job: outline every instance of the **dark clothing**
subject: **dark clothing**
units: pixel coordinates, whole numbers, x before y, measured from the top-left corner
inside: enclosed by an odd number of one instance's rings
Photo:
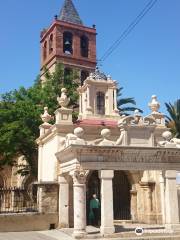
[[[90,223],[94,226],[98,226],[98,222],[100,217],[99,214],[100,216],[99,212],[100,214],[99,208],[100,210],[100,203],[98,199],[93,198],[92,200],[91,198],[90,204],[90,208],[89,219]]]
[[[93,208],[92,210],[94,215],[93,224],[93,226],[98,226],[99,214],[99,209],[97,208]]]

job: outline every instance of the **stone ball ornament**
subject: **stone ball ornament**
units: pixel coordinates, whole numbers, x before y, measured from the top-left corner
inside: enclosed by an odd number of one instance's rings
[[[81,138],[84,134],[84,129],[80,127],[78,127],[74,129],[74,135],[78,137],[79,138]]]
[[[111,136],[111,131],[108,129],[103,129],[101,132],[101,136],[105,139]]]
[[[172,133],[170,131],[167,131],[163,132],[162,136],[166,141],[170,141],[172,138]]]

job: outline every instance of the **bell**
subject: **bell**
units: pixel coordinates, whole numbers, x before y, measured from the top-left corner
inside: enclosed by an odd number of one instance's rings
[[[65,45],[70,45],[70,44],[69,40],[66,40],[65,43]]]

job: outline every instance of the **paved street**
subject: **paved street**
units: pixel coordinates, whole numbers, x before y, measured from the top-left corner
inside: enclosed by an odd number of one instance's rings
[[[22,232],[16,233],[18,232],[8,233],[0,233],[0,240],[72,240],[74,239],[67,234],[59,230],[50,230],[52,231],[48,231],[30,232]],[[132,237],[128,236],[120,237],[120,236],[116,238],[104,238],[106,239],[97,238],[100,240],[143,240],[178,240],[180,239],[180,235],[174,235],[168,236],[163,234],[160,236],[143,236],[139,237],[135,236]],[[92,237],[92,239],[97,239],[96,237]]]
[[[14,233],[0,233],[0,240],[72,240],[72,238],[66,234],[62,232],[57,230],[53,230],[53,231],[34,232],[30,232]]]

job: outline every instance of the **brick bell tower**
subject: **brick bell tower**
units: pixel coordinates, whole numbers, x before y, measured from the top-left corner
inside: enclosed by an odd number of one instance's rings
[[[51,72],[53,72],[57,63],[62,63],[64,66],[64,73],[68,74],[75,69],[79,71],[81,81],[81,85],[85,79],[86,79],[90,72],[94,71],[96,66],[96,31],[95,26],[89,27],[84,26],[74,5],[72,0],[65,0],[65,1],[59,15],[55,16],[54,20],[49,28],[45,29],[41,32],[41,76],[42,82],[44,79],[44,66]]]

